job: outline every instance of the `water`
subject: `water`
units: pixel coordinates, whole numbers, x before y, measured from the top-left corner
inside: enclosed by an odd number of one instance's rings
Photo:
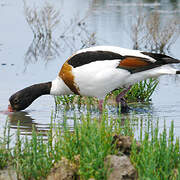
[[[78,4],[76,0],[60,1],[53,0],[48,5],[52,6],[55,11],[59,11],[59,16],[53,22],[59,18],[59,22],[52,31],[52,35],[50,38],[46,37],[40,39],[34,36],[32,29],[35,25],[30,26],[26,20],[25,8],[35,8],[40,15],[40,9],[48,4],[43,1],[34,1],[23,3],[23,1],[12,1],[9,0],[0,2],[0,25],[1,29],[0,44],[0,110],[1,112],[7,109],[8,101],[9,96],[18,90],[30,85],[37,83],[49,81],[53,80],[57,75],[63,63],[75,50],[88,46],[96,44],[115,45],[127,48],[133,48],[133,42],[130,35],[131,31],[131,25],[135,20],[133,19],[139,12],[148,13],[155,11],[161,13],[161,21],[163,21],[163,17],[173,17],[178,18],[180,15],[180,5],[179,1],[166,1],[166,3],[159,1],[121,1],[115,0],[107,2],[102,0],[98,1],[95,0],[91,1],[78,0]],[[180,98],[179,94],[180,90],[180,82],[178,77],[166,76],[160,78],[160,83],[152,98],[152,102],[150,106],[145,106],[137,110],[137,118],[150,118],[155,122],[158,117],[160,126],[163,128],[164,120],[169,128],[171,120],[174,120],[175,130],[175,135],[180,137]],[[11,133],[16,132],[17,124],[18,120],[21,120],[21,134],[31,134],[32,124],[40,131],[44,131],[48,130],[52,112],[55,112],[55,107],[54,98],[50,96],[43,96],[38,99],[26,110],[22,112],[7,114],[0,113],[0,134],[2,134],[7,119],[11,127]],[[178,38],[175,43],[171,46],[169,54],[180,59],[180,38]],[[68,111],[69,125],[73,127],[73,118],[74,110]],[[114,107],[108,107],[109,114],[115,118],[117,117],[116,111]],[[56,117],[57,120],[63,121],[63,111],[59,111]],[[94,110],[93,117],[99,114]],[[82,109],[81,112],[75,111],[78,115],[85,110]],[[39,30],[43,33],[45,30]],[[76,22],[80,22],[79,26]],[[128,116],[132,116],[131,112]]]

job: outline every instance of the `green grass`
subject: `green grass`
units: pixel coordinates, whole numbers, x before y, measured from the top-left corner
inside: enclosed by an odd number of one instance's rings
[[[16,136],[16,143],[13,149],[12,153],[14,157],[13,164],[16,171],[18,178],[23,177],[23,179],[41,179],[46,177],[51,169],[53,160],[50,153],[51,153],[50,143],[51,139],[49,138],[47,144],[43,139],[43,135],[39,134],[33,129],[32,133],[32,137],[33,138],[29,139],[26,137],[23,139],[20,138],[20,132],[18,129]]]
[[[159,180],[164,179],[171,179],[173,180],[180,179],[180,151],[179,138],[175,139],[174,136],[174,125],[172,121],[169,131],[169,135],[167,135],[167,129],[164,124],[164,128],[162,133],[159,133],[159,131],[158,122],[155,128],[151,124],[151,129],[150,131],[148,127],[146,131],[145,130],[144,138],[141,137],[140,141],[141,143],[140,149],[137,148],[136,141],[134,141],[134,142],[131,153],[131,160],[138,171],[138,172],[140,179],[155,179]]]
[[[0,169],[2,169],[8,166],[9,164],[10,166],[9,159],[13,158],[12,157],[11,154],[11,150],[9,146],[10,142],[10,138],[11,138],[9,134],[10,130],[9,132],[10,129],[7,123],[9,122],[7,120],[4,128],[3,138],[2,136],[0,139]]]
[[[13,147],[9,148],[9,142],[11,142],[11,137],[6,137],[10,128],[5,128],[4,136],[0,141],[5,143],[0,145],[0,155],[1,169],[11,165],[16,171],[18,179],[45,179],[49,173],[52,167],[62,159],[65,158],[77,166],[76,177],[80,177],[82,179],[87,179],[91,178],[98,179],[107,179],[107,167],[104,166],[104,160],[107,155],[112,154],[120,154],[118,149],[115,148],[115,144],[112,144],[114,134],[128,135],[132,137],[133,141],[132,149],[130,159],[138,171],[139,179],[178,179],[180,174],[180,156],[179,139],[174,139],[174,129],[173,122],[168,135],[166,126],[160,134],[158,123],[154,128],[153,124],[147,123],[145,132],[141,123],[139,132],[140,136],[139,141],[141,144],[140,148],[136,146],[136,139],[134,137],[135,128],[138,123],[136,119],[125,119],[122,123],[121,116],[116,119],[109,117],[106,111],[98,118],[92,118],[90,113],[83,114],[78,119],[74,113],[74,125],[73,129],[68,126],[66,111],[65,112],[63,122],[60,121],[55,123],[52,118],[50,128],[45,137],[39,132],[33,129],[31,138],[26,136],[21,137],[19,128],[17,131],[16,136],[16,140]],[[79,157],[79,161],[77,164],[77,157]]]
[[[149,78],[149,79],[142,81],[141,81],[138,83],[134,84],[130,90],[129,90],[125,96],[126,100],[129,102],[147,102],[151,101],[151,97],[157,86],[159,82],[158,79],[153,78]],[[115,96],[116,96],[123,90],[119,89],[113,92],[111,93]]]
[[[113,138],[111,134],[113,129],[112,130],[113,127],[111,123],[108,127],[107,122],[104,118],[100,124],[98,119],[92,119],[88,114],[86,117],[84,116],[81,117],[81,123],[78,123],[78,122],[75,117],[75,127],[74,133],[70,133],[69,129],[65,125],[65,128],[63,134],[58,133],[60,137],[56,140],[61,142],[59,142],[54,143],[59,147],[56,147],[56,149],[59,149],[61,156],[65,157],[73,161],[76,155],[80,155],[80,161],[78,175],[86,179],[93,177],[96,179],[105,179],[106,175],[106,171],[104,165],[104,158],[113,151],[113,148],[111,144]]]
[[[149,78],[149,79],[142,81],[139,82],[134,85],[133,86],[127,94],[127,96],[126,96],[128,100],[129,101],[134,102],[138,101],[143,102],[147,102],[151,101],[151,97],[157,86],[159,82],[158,79],[153,78]]]
[[[80,110],[83,108],[84,110],[91,111],[92,109],[96,109],[97,111],[98,103],[98,99],[97,99],[93,97],[85,97],[77,95],[64,95],[62,96],[56,96],[55,98],[56,110],[58,111],[60,107],[60,105],[63,109],[68,110],[70,109],[73,110],[77,107],[79,111]]]

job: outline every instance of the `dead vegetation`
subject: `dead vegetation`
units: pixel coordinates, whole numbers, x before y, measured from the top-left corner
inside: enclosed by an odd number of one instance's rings
[[[24,1],[24,12],[26,20],[32,31],[34,35],[34,37],[38,36],[40,38],[47,36],[51,37],[54,30],[60,22],[60,12],[56,10],[55,9],[54,7],[47,3],[41,8],[40,9],[36,8],[31,8],[26,5],[26,1]]]
[[[173,16],[162,15],[161,13],[157,11],[153,11],[149,14],[144,14],[144,13],[140,11],[138,15],[139,16],[135,16],[135,21],[136,22],[132,21],[130,31],[131,29],[130,36],[133,43],[133,48],[136,49],[148,49],[149,51],[162,53],[170,51],[170,47],[175,43],[180,34],[180,21],[177,17]]]
[[[69,50],[69,55],[76,50],[94,45],[95,45],[97,41],[95,33],[88,30],[86,22],[85,22],[87,15],[83,17],[79,17],[78,15],[74,15],[69,21],[65,20],[61,14],[61,11],[56,9],[55,7],[50,4],[46,3],[43,7],[39,8],[33,7],[28,7],[25,0],[24,1],[24,10],[25,18],[27,22],[33,33],[33,40],[28,49],[25,55],[25,67],[30,63],[34,63],[41,59],[47,62],[60,56],[66,51]],[[56,29],[56,34],[55,32]]]

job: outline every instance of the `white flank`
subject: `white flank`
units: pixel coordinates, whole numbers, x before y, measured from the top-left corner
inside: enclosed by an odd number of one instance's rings
[[[84,96],[92,96],[100,98],[104,98],[106,95],[108,93],[115,89],[115,88],[122,87],[125,82],[126,78],[131,74],[126,70],[115,68],[119,65],[119,60],[114,60],[108,61],[110,60],[106,60],[102,61],[98,61],[87,64],[73,69],[72,72],[73,73],[75,78],[75,82],[78,86],[80,90],[80,94]]]
[[[52,84],[50,92],[51,95],[57,95],[55,96],[62,95],[73,94],[73,93],[66,85],[63,80],[59,77],[56,78],[56,79],[52,81]]]
[[[112,52],[117,53],[123,56],[134,56],[148,59],[149,61],[153,62],[157,61],[153,58],[148,56],[141,53],[141,51],[137,50],[133,50],[119,47],[115,46],[95,46],[93,47],[92,47],[80,50],[75,53],[76,54],[83,53],[81,52],[96,51],[108,51]]]
[[[98,61],[87,64],[73,69],[72,71],[75,77],[75,81],[78,86],[80,90],[80,94],[84,96],[92,96],[96,97],[100,99],[104,98],[107,94],[117,88],[126,88],[135,83],[142,80],[152,77],[157,77],[164,74],[176,74],[176,69],[173,68],[169,65],[163,65],[163,66],[144,71],[132,74],[128,71],[120,68],[115,68],[119,65],[119,60],[112,60],[110,61],[107,60],[103,61]]]
[[[136,73],[129,75],[129,77],[124,81],[125,85],[123,86],[129,87],[129,85],[132,85],[137,82],[143,80],[153,77],[158,77],[162,75],[171,74],[176,74],[176,72],[177,70],[170,65],[164,65],[162,66],[148,70]]]

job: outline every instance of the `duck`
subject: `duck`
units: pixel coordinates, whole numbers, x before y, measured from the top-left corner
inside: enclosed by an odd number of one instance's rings
[[[98,98],[99,104],[98,106],[100,110],[102,110],[103,102],[106,95],[116,89],[123,88],[123,90],[116,98],[116,102],[126,108],[127,106],[124,100],[124,97],[133,84],[146,79],[160,77],[158,76],[169,74],[175,75],[176,74],[180,74],[180,71],[173,67],[172,64],[180,63],[180,60],[163,54],[148,52],[123,48],[116,46],[95,46],[79,50],[69,57],[62,66],[57,76],[54,80],[37,84],[32,85],[21,90],[12,95],[9,99],[9,103],[10,103],[8,107],[9,111],[20,111],[26,109],[35,100],[39,97],[43,95],[50,95],[57,96],[74,94],[83,96],[94,97]]]

